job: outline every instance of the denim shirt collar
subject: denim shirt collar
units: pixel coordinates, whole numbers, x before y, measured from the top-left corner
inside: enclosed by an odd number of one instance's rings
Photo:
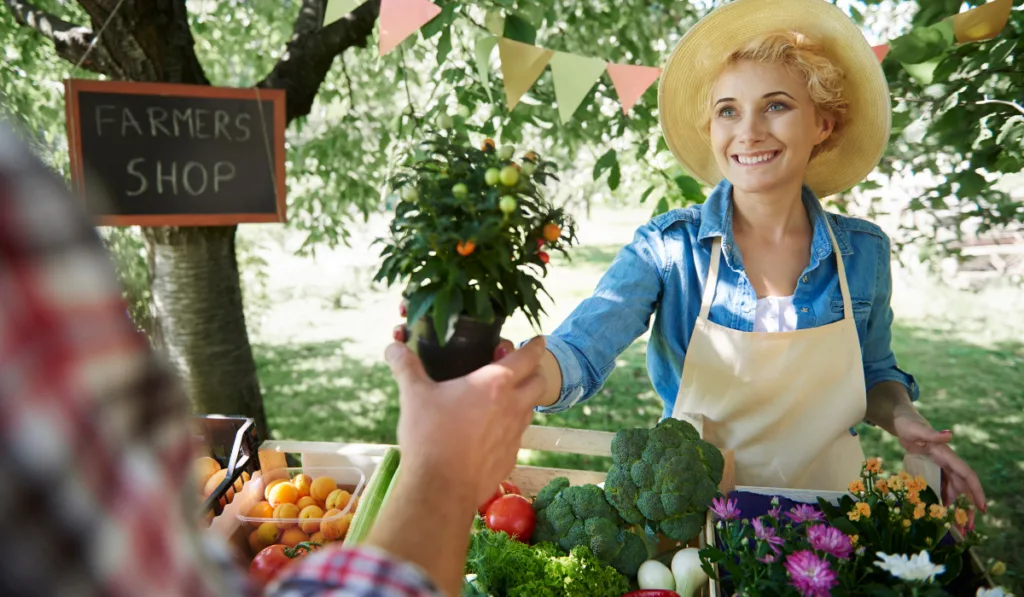
[[[733,187],[728,180],[723,179],[713,190],[701,208],[701,222],[697,238],[702,241],[716,237],[722,237],[723,251],[726,257],[726,262],[734,269],[742,269],[742,262],[739,251],[734,242],[733,229],[733,208],[732,193]],[[812,270],[823,260],[829,257],[833,251],[832,244],[826,226],[826,215],[817,197],[808,186],[804,185],[802,189],[802,199],[813,225],[813,231],[810,260],[808,270]],[[843,232],[832,221],[832,229],[842,254],[852,253],[852,248]]]

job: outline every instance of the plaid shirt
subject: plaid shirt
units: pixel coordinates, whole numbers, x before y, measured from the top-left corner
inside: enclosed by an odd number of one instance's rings
[[[187,398],[172,371],[156,356],[128,318],[114,271],[97,233],[66,186],[29,153],[0,118],[0,537],[0,596],[202,596],[251,595],[255,592],[225,546],[197,528],[195,509]],[[419,569],[374,550],[334,548],[309,556],[292,566],[290,580],[269,589],[268,594],[306,597],[311,595],[405,597],[440,595]]]

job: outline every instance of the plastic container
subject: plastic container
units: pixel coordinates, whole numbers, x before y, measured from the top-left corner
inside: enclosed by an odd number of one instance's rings
[[[193,447],[196,453],[214,458],[227,472],[222,482],[202,503],[202,514],[220,516],[230,500],[228,492],[233,489],[238,490],[243,484],[243,473],[248,473],[247,478],[259,470],[257,455],[260,442],[253,419],[241,417],[232,417],[217,415],[192,416],[190,422],[193,433]],[[205,488],[199,487],[200,492]]]
[[[290,467],[263,471],[245,484],[240,496],[235,499],[239,507],[236,513],[238,519],[251,530],[265,523],[272,523],[283,530],[300,525],[319,529],[320,523],[337,521],[349,514],[354,514],[366,483],[365,475],[359,468],[349,467]],[[351,497],[344,508],[339,508],[340,512],[330,517],[312,518],[262,518],[249,516],[252,507],[261,501],[265,501],[265,490],[267,485],[279,479],[290,480],[300,474],[306,474],[314,480],[320,477],[329,477],[334,480],[338,488],[350,493]],[[345,535],[334,539],[340,541]]]

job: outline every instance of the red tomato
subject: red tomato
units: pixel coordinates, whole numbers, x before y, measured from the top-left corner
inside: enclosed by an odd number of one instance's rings
[[[499,485],[499,486],[493,495],[489,499],[479,506],[478,511],[481,515],[485,515],[489,506],[495,501],[500,498],[506,494],[506,492],[503,485]]]
[[[501,486],[504,490],[506,494],[517,494],[521,495],[520,489],[514,484],[510,481],[502,481]]]
[[[293,548],[278,543],[265,548],[251,561],[249,572],[252,579],[260,586],[266,586],[284,569],[293,562],[318,549],[319,547],[304,541]]]
[[[485,518],[487,527],[493,531],[498,532],[504,531],[509,535],[525,543],[530,540],[535,526],[535,514],[530,500],[520,495],[510,494],[502,497],[493,502],[487,510]]]

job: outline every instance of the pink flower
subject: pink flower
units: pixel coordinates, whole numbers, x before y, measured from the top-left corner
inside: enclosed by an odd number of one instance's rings
[[[781,508],[777,506],[768,511],[768,514],[772,519],[777,520],[779,519],[781,512]]]
[[[802,550],[788,556],[784,565],[788,572],[791,580],[791,585],[798,590],[803,597],[831,597],[831,589],[839,584],[836,575],[827,562],[809,550]]]
[[[798,524],[806,522],[817,521],[824,521],[824,515],[816,508],[806,504],[799,504],[790,511],[786,513],[786,516],[790,518],[793,522]]]
[[[779,550],[777,546],[785,545],[785,541],[782,537],[776,536],[776,529],[770,526],[766,526],[760,519],[753,519],[751,523],[755,531],[756,539],[767,542],[777,553]]]
[[[714,498],[712,504],[711,510],[719,519],[728,521],[738,519],[741,513],[737,506],[737,500],[733,499],[718,498]]]
[[[776,562],[777,558],[777,553],[770,552],[757,560],[761,562],[767,564],[772,564]]]
[[[808,539],[812,548],[817,551],[826,553],[840,559],[849,559],[854,547],[849,537],[837,529],[820,523],[809,528],[807,532]]]

